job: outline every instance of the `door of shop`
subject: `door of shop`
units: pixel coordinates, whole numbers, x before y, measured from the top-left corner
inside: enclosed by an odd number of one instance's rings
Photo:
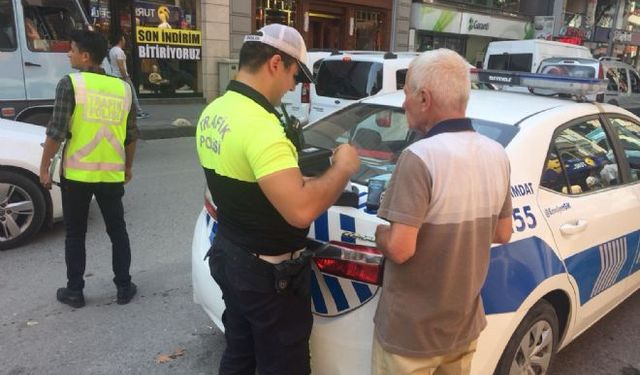
[[[318,13],[309,13],[309,35],[311,35],[311,46],[308,48],[325,49],[344,49],[343,44],[343,38],[344,32],[342,29],[341,17],[337,15]]]

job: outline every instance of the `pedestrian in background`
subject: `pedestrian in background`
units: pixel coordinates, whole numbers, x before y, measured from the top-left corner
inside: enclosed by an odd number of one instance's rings
[[[217,211],[218,228],[214,242],[208,254],[211,274],[221,288],[226,307],[223,317],[227,345],[220,364],[219,374],[256,374],[277,374],[300,375],[310,373],[309,340],[312,324],[310,293],[310,251],[304,249],[310,224],[339,197],[350,177],[359,167],[359,160],[354,147],[345,144],[334,150],[331,167],[318,178],[303,178],[299,168],[294,140],[288,138],[279,113],[275,109],[284,94],[295,87],[297,81],[312,82],[312,75],[303,63],[306,59],[306,48],[302,36],[293,28],[279,24],[271,24],[246,37],[239,56],[239,71],[235,79],[230,82],[224,95],[208,105],[201,115],[197,127],[196,141],[199,158]]]
[[[107,52],[107,41],[101,34],[91,31],[76,31],[71,38],[71,49],[68,54],[71,66],[81,72],[64,76],[57,85],[53,114],[47,129],[40,169],[40,182],[46,188],[51,188],[52,178],[50,172],[51,160],[65,140],[62,166],[61,191],[66,234],[65,241],[65,258],[67,269],[67,287],[57,289],[57,300],[78,309],[85,305],[83,291],[86,260],[85,240],[89,207],[94,195],[99,206],[112,244],[112,265],[115,276],[113,280],[117,288],[117,304],[126,304],[133,298],[137,289],[129,273],[131,259],[129,239],[124,218],[122,199],[125,184],[132,179],[132,165],[135,151],[137,131],[135,117],[131,115],[131,87],[125,81],[106,75],[100,65]]]
[[[423,53],[410,64],[404,89],[406,97],[403,105],[409,127],[427,135],[411,145],[401,154],[377,215],[389,221],[390,225],[378,225],[376,233],[376,246],[386,257],[382,295],[374,318],[375,328],[372,363],[372,374],[402,375],[417,373],[443,375],[468,374],[477,339],[486,323],[480,292],[487,275],[491,242],[507,243],[511,235],[511,197],[509,193],[510,166],[506,153],[500,144],[475,132],[470,119],[465,117],[470,88],[468,63],[457,53],[444,48]]]
[[[111,74],[126,81],[132,87],[132,96],[137,119],[144,119],[150,117],[148,113],[143,111],[140,105],[136,92],[135,87],[127,71],[126,55],[123,49],[126,43],[126,39],[122,33],[118,31],[112,36],[111,41],[112,47],[109,51],[108,58],[111,68]]]

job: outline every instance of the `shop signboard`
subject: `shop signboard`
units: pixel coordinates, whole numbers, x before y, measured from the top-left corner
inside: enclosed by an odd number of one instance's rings
[[[462,14],[460,34],[465,34],[499,38],[510,39],[531,39],[535,36],[533,23],[523,21],[492,17],[490,16],[466,12]]]
[[[201,60],[202,35],[200,30],[194,29],[191,24],[192,19],[190,15],[186,14],[178,7],[140,1],[135,3],[136,28],[135,33],[139,58],[148,59],[191,60]]]
[[[459,33],[462,13],[448,9],[443,9],[429,6],[418,3],[412,3],[411,20],[411,28],[421,30],[449,33]]]

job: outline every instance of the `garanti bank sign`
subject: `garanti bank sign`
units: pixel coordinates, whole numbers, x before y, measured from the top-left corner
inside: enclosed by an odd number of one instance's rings
[[[528,39],[533,37],[534,28],[530,22],[493,17],[484,15],[464,12],[466,13],[462,13],[461,21],[460,34],[477,35],[481,36],[502,38],[509,39]]]

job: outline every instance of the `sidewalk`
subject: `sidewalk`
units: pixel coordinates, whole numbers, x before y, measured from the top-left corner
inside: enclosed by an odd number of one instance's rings
[[[196,123],[200,114],[206,105],[203,99],[195,99],[184,102],[175,103],[141,99],[141,106],[144,111],[150,114],[149,118],[137,120],[137,124],[140,138],[145,140],[184,137],[194,136]]]

